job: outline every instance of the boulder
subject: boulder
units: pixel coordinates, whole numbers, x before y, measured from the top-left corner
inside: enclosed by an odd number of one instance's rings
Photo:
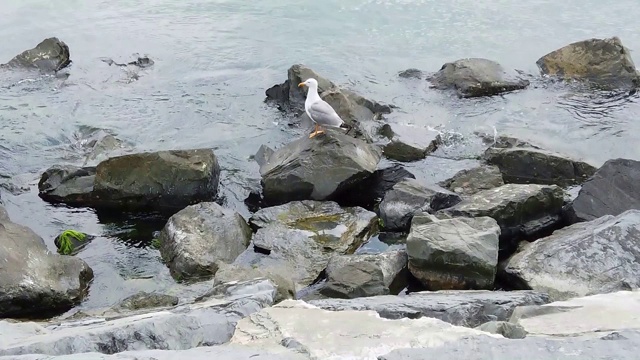
[[[221,263],[214,279],[216,285],[237,281],[247,281],[259,278],[269,279],[277,288],[277,293],[275,299],[275,304],[286,299],[295,299],[296,295],[295,284],[290,276],[285,276],[269,269],[264,269],[256,267],[247,267],[239,265]],[[204,297],[210,296],[211,292],[207,292]]]
[[[344,206],[359,206],[369,210],[374,210],[379,203],[390,189],[398,183],[405,179],[415,179],[415,175],[408,171],[401,164],[393,164],[387,167],[377,169],[372,175],[354,186],[354,190],[341,195],[339,201]]]
[[[640,183],[636,180],[640,178],[640,161],[619,158],[609,160],[602,165],[589,180],[584,183],[571,207],[573,222],[580,221],[589,221],[605,215],[612,215],[616,216],[630,209],[640,209]]]
[[[419,212],[433,212],[453,206],[461,201],[460,196],[436,185],[423,185],[414,179],[406,179],[394,185],[391,190],[387,192],[379,207],[379,211],[382,222],[383,228],[390,231],[408,231],[413,215]]]
[[[521,184],[507,184],[493,189],[480,191],[452,207],[440,211],[438,215],[458,217],[491,217],[496,220],[501,229],[500,244],[500,257],[504,258],[513,253],[521,239],[533,239],[554,230],[560,226],[562,219],[561,215],[564,199],[564,193],[562,189],[555,185]]]
[[[260,167],[264,197],[268,204],[277,205],[296,200],[331,200],[339,198],[341,194],[353,190],[357,184],[370,176],[374,172],[381,157],[381,152],[379,148],[335,131],[327,129],[325,134],[310,139],[306,136],[284,146],[273,153],[265,165]]]
[[[407,241],[408,268],[412,275],[430,290],[445,290],[492,289],[497,269],[500,228],[495,220],[489,217],[478,217],[476,218],[456,218],[437,221],[428,224],[412,225]]]
[[[177,305],[179,301],[178,297],[170,295],[155,293],[150,293],[141,291],[122,300],[115,308],[115,310],[127,310],[134,311],[142,309],[146,309],[162,307],[171,307]]]
[[[595,173],[596,168],[589,164],[582,161],[573,160],[557,154],[541,149],[520,147],[510,148],[492,148],[485,150],[484,157],[488,164],[497,166],[499,168],[505,183],[536,184],[541,184],[548,185],[553,184],[564,187],[581,184]]]
[[[359,208],[340,208],[336,202],[299,201],[260,210],[251,217],[250,222],[253,227],[258,229],[249,247],[234,261],[234,265],[260,269],[278,274],[287,279],[293,279],[297,290],[314,282],[325,268],[331,256],[335,254],[349,254],[354,252],[370,235],[375,228],[376,218],[375,213]]]
[[[70,309],[81,302],[86,294],[93,276],[93,271],[83,260],[70,256],[64,256],[51,253],[47,248],[42,238],[29,228],[18,224],[11,221],[4,208],[0,206],[0,317],[45,317],[60,314]]]
[[[635,289],[640,287],[640,210],[629,210],[617,216],[606,215],[590,222],[578,223],[556,231],[551,235],[526,245],[523,249],[508,259],[504,265],[503,276],[516,288],[534,289],[547,292],[555,300],[563,300],[573,297],[617,290],[621,288],[631,288]]]
[[[236,212],[223,208],[215,202],[205,202],[189,206],[171,216],[159,235],[160,251],[163,260],[170,270],[172,277],[179,281],[198,280],[215,275],[220,263],[231,263],[248,247],[252,234],[251,230],[242,216]]]
[[[442,141],[439,132],[420,127],[397,124],[384,124],[380,130],[381,135],[388,138],[389,142],[383,146],[383,153],[387,158],[399,161],[408,162],[424,159],[428,155],[436,150]]]
[[[461,170],[452,177],[439,183],[439,185],[457,194],[465,196],[472,195],[480,191],[491,189],[504,185],[503,178],[499,168],[497,166],[485,165],[484,165],[470,169]]]
[[[405,318],[414,319],[425,317],[438,319],[456,325],[470,327],[475,327],[490,321],[507,321],[518,306],[535,305],[542,305],[551,302],[546,294],[532,291],[513,291],[507,292],[501,291],[465,290],[463,291],[434,291],[414,292],[404,296],[387,295],[353,299],[326,299],[308,301],[312,305],[327,310],[335,311],[356,310],[374,310],[380,317],[388,319],[401,319]]]
[[[32,49],[26,50],[12,59],[1,67],[14,68],[37,69],[44,72],[53,72],[58,71],[68,66],[71,62],[69,48],[66,44],[55,37],[51,37],[43,40]]]
[[[475,327],[475,329],[487,332],[494,334],[499,334],[509,339],[523,339],[527,336],[527,332],[521,325],[503,321],[490,321],[479,326]]]
[[[443,90],[451,89],[456,90],[459,97],[467,98],[485,96],[490,96],[526,88],[529,84],[528,80],[520,79],[517,73],[512,70],[507,70],[497,63],[490,60],[479,58],[467,58],[444,64],[438,72],[428,78],[431,83],[436,89]]]
[[[43,200],[54,203],[62,203],[80,206],[88,204],[92,204],[95,200],[93,196],[93,188],[95,177],[96,167],[85,167],[83,168],[71,165],[55,165],[44,171],[38,184],[39,195]]]
[[[600,39],[594,38],[572,43],[543,56],[536,63],[543,74],[566,80],[585,80],[597,85],[607,88],[633,88],[640,85],[640,75],[636,69],[629,50],[621,44],[621,40],[617,37]]]

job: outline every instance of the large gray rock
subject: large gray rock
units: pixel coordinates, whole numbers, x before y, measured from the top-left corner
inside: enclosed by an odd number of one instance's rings
[[[589,221],[605,215],[618,215],[627,210],[634,209],[640,210],[640,182],[636,180],[640,178],[640,161],[625,159],[612,159],[604,163],[589,180],[584,183],[571,207],[573,221]]]
[[[561,78],[567,80],[585,80],[607,88],[632,88],[640,85],[640,76],[635,67],[629,50],[621,44],[621,40],[617,37],[601,39],[594,38],[572,43],[543,56],[536,63],[543,74]]]
[[[532,291],[513,291],[509,292],[495,291],[481,291],[468,290],[462,291],[413,292],[405,296],[387,295],[353,299],[326,299],[308,301],[313,305],[328,310],[336,311],[355,310],[374,310],[383,318],[392,319],[431,317],[456,325],[462,326],[475,327],[490,321],[508,321],[517,306],[532,305],[541,305],[551,302],[546,294]]]
[[[517,73],[512,70],[507,70],[497,63],[490,60],[479,58],[467,58],[444,64],[438,72],[428,78],[434,87],[441,90],[450,89],[456,90],[458,96],[465,98],[496,95],[502,93],[526,88],[529,84],[528,80],[520,79]]]
[[[251,225],[258,229],[249,247],[234,261],[234,265],[267,270],[294,281],[297,290],[314,282],[325,268],[331,256],[335,254],[351,254],[370,236],[375,227],[377,217],[374,213],[358,207],[348,208],[340,208],[336,202],[298,201],[282,205],[263,209],[255,213],[250,220]]]
[[[439,183],[439,185],[451,191],[460,195],[472,195],[480,191],[491,189],[504,185],[502,174],[497,166],[491,166],[483,165],[476,168],[461,170],[452,177]]]
[[[383,201],[379,204],[379,213],[385,230],[394,231],[407,231],[414,215],[420,212],[434,212],[455,205],[461,201],[460,196],[436,185],[423,185],[415,179],[406,179],[393,186],[393,188],[385,194]]]
[[[626,288],[640,288],[640,210],[629,210],[617,216],[607,215],[589,222],[579,223],[556,231],[550,236],[538,240],[525,246],[504,264],[504,275],[517,288],[525,288],[548,292],[555,301],[583,295],[614,291]]]
[[[442,141],[439,132],[434,130],[430,130],[426,128],[399,124],[384,124],[379,132],[389,140],[383,147],[383,153],[387,158],[400,161],[407,162],[415,161],[423,159],[428,155],[436,150]]]
[[[52,72],[60,70],[68,66],[71,62],[69,48],[66,44],[55,37],[45,39],[37,45],[32,49],[26,50],[12,59],[6,64],[0,65],[1,67],[14,68],[39,69],[44,72]]]
[[[38,184],[39,196],[44,200],[55,203],[64,203],[70,205],[81,205],[90,204],[95,200],[93,196],[93,188],[96,170],[95,167],[79,167],[71,165],[55,165],[44,171]]]
[[[219,268],[215,275],[214,282],[216,285],[236,281],[247,281],[259,278],[265,278],[270,280],[277,288],[277,294],[275,300],[276,303],[286,299],[296,299],[295,284],[290,276],[286,276],[270,269],[264,269],[257,267],[246,267],[241,265],[220,263]],[[210,296],[210,292],[209,292],[203,296]]]
[[[441,220],[427,224],[413,225],[407,239],[408,268],[412,275],[430,290],[456,290],[479,289],[492,289],[497,269],[500,228],[495,220],[489,217],[479,217],[475,218],[457,218]]]
[[[335,131],[327,129],[325,134],[310,139],[305,136],[275,151],[264,165],[260,167],[264,197],[267,202],[273,205],[281,204],[296,200],[331,200],[351,190],[373,173],[376,169],[381,157],[381,152],[379,148]]]
[[[70,256],[63,256],[51,253],[47,248],[42,238],[29,228],[11,221],[5,209],[0,205],[0,317],[44,317],[61,313],[80,303],[85,296],[93,276],[93,271],[83,260]]]
[[[159,236],[161,257],[169,268],[172,276],[177,280],[201,279],[215,275],[221,263],[231,263],[248,247],[252,234],[251,230],[241,215],[231,210],[225,209],[213,202],[205,202],[189,206],[170,217]]]
[[[112,354],[129,350],[161,349],[168,350],[183,350],[201,346],[219,345],[227,342],[233,335],[237,321],[246,316],[272,304],[276,292],[272,282],[260,279],[242,284],[229,284],[227,291],[220,292],[225,295],[204,302],[182,305],[173,309],[154,312],[146,312],[111,318],[91,318],[57,324],[12,323],[0,320],[0,333],[12,335],[0,337],[0,355],[40,354],[51,355],[59,355],[89,352]]]

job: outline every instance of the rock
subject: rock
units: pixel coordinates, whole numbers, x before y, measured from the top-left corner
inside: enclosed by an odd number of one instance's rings
[[[108,159],[108,155],[112,154],[125,149],[125,143],[118,139],[116,137],[105,131],[100,129],[88,129],[89,132],[85,131],[81,135],[81,139],[78,144],[85,154],[85,158],[83,166],[90,164],[95,166],[100,162]]]
[[[383,198],[388,191],[399,182],[405,179],[416,179],[414,175],[399,164],[393,164],[391,166],[379,169],[366,179],[361,182],[351,191],[340,196],[340,203],[346,206],[359,206],[369,210],[373,210]]]
[[[6,64],[2,65],[3,67],[14,68],[18,68],[37,69],[46,72],[53,72],[61,70],[71,64],[69,48],[66,44],[55,37],[51,37],[43,40],[35,48],[27,50],[16,56]]]
[[[242,284],[233,284],[226,293],[226,297],[219,297],[203,302],[192,304],[185,304],[169,310],[163,310],[113,318],[91,318],[57,324],[39,326],[28,323],[10,323],[0,320],[0,332],[20,333],[20,335],[0,340],[0,355],[36,354],[53,355],[93,352],[112,354],[129,350],[161,349],[166,350],[184,350],[199,346],[210,346],[226,343],[232,336],[238,320],[273,303],[276,288],[267,280],[256,280]]]
[[[53,254],[49,252],[42,238],[29,228],[12,222],[3,207],[0,206],[0,318],[7,317],[44,317],[59,314],[68,310],[82,301],[86,294],[93,276],[93,271],[84,261],[78,258]]]
[[[381,134],[390,140],[383,148],[383,153],[387,158],[399,161],[408,162],[424,159],[428,155],[436,150],[442,141],[438,131],[412,126],[397,124],[384,124],[380,130]]]
[[[401,78],[410,78],[419,79],[423,78],[423,73],[421,70],[414,68],[410,68],[405,70],[397,74]]]
[[[260,168],[262,179],[264,199],[273,206],[296,200],[332,200],[338,198],[341,194],[353,190],[359,182],[367,178],[375,171],[381,156],[381,151],[376,147],[332,130],[327,130],[325,134],[311,139],[305,136],[275,151],[269,159],[268,163]]]
[[[553,230],[557,228],[561,222],[561,212],[564,200],[564,191],[556,185],[516,184],[507,184],[493,189],[481,191],[475,194],[452,207],[440,211],[441,215],[472,217],[482,217],[486,216],[494,218],[501,228],[500,247],[501,258],[512,254],[521,239],[530,239]]]
[[[380,218],[382,219],[384,229],[392,231],[407,231],[409,227],[414,214],[425,211],[429,212],[433,212],[456,205],[461,201],[460,196],[436,185],[423,185],[414,179],[405,179],[394,186],[385,196],[379,207]]]
[[[490,321],[479,326],[475,327],[475,329],[487,332],[494,334],[499,334],[509,339],[523,339],[527,336],[527,331],[520,325],[507,322],[503,321]]]
[[[439,183],[439,185],[457,194],[469,196],[481,191],[495,188],[504,185],[503,178],[499,168],[496,166],[491,166],[484,165],[470,169],[462,170],[457,173],[451,178]]]
[[[57,248],[60,255],[76,255],[92,241],[96,238],[96,236],[80,232],[73,230],[65,230],[59,235],[54,239],[54,244]]]
[[[551,152],[539,149],[518,147],[519,148],[491,148],[487,149],[484,155],[485,160],[490,164],[498,166],[505,183],[536,184],[542,184],[546,185],[553,184],[563,187],[580,184],[593,175],[596,170],[593,166],[581,161],[573,160]]]
[[[225,209],[213,202],[205,202],[189,206],[175,214],[170,218],[160,234],[160,251],[163,260],[170,270],[172,277],[180,281],[186,280],[201,279],[215,275],[220,263],[231,263],[248,247],[252,234],[251,230],[241,215],[231,210]]]
[[[389,249],[383,252],[374,254],[335,255],[330,260],[327,266],[326,271],[327,277],[331,278],[333,273],[343,267],[349,264],[364,262],[370,263],[381,269],[383,276],[383,282],[386,287],[393,288],[393,284],[398,282],[398,278],[406,267],[408,259],[406,251],[403,247],[398,249]]]
[[[334,202],[300,201],[263,209],[254,214],[250,220],[251,225],[258,229],[249,247],[234,261],[235,265],[264,270],[278,274],[288,279],[293,279],[297,290],[314,282],[325,268],[331,256],[335,254],[351,254],[368,238],[375,227],[376,215],[361,208],[341,208]]]
[[[169,307],[177,305],[179,301],[178,297],[164,294],[152,293],[142,291],[124,299],[116,306],[116,310],[129,310],[133,311],[143,309],[163,307]]]
[[[613,38],[598,39],[594,38],[572,43],[543,56],[536,63],[543,74],[552,76],[567,80],[584,80],[608,88],[628,88],[637,87],[640,83],[640,75],[636,70],[629,50],[623,46],[618,36]]]
[[[589,180],[584,183],[576,198],[571,205],[574,221],[589,221],[605,215],[612,215],[616,216],[630,209],[640,209],[640,184],[637,180],[640,176],[640,161],[625,159],[612,159],[604,163]]]
[[[457,218],[437,221],[429,224],[419,225],[413,225],[407,239],[408,268],[412,275],[430,290],[445,290],[492,289],[497,269],[500,228],[495,220],[489,217],[479,217],[475,218]]]
[[[261,167],[266,165],[269,159],[273,154],[275,151],[269,147],[263,144],[259,148],[257,152],[254,156],[254,159],[259,166]]]
[[[324,309],[334,311],[357,310],[374,310],[382,317],[388,319],[398,319],[407,318],[414,319],[423,317],[434,318],[459,326],[475,327],[489,321],[508,321],[517,306],[534,305],[541,305],[551,302],[546,294],[532,291],[484,291],[467,290],[463,291],[436,291],[414,292],[404,296],[387,295],[353,299],[339,299],[311,300],[310,304]]]
[[[275,304],[286,299],[296,299],[296,292],[295,285],[291,277],[286,277],[281,274],[274,272],[269,269],[264,269],[256,267],[251,267],[251,268],[238,265],[221,263],[219,268],[215,275],[215,284],[222,284],[235,281],[246,281],[258,278],[265,278],[270,280],[277,288],[277,293],[275,299]],[[205,296],[210,296],[210,291]]]
[[[71,165],[55,165],[44,171],[38,184],[39,195],[43,200],[55,203],[64,203],[70,205],[81,205],[94,202],[93,187],[96,171],[95,167],[88,167],[82,168]]]
[[[559,300],[615,289],[611,284],[624,284],[634,289],[640,287],[640,248],[640,210],[629,210],[617,216],[607,215],[589,222],[580,223],[555,231],[552,235],[538,240],[525,246],[505,263],[503,276],[517,288],[528,288],[548,292],[552,299]]]
[[[479,58],[467,58],[444,64],[440,70],[428,79],[436,89],[442,90],[455,89],[459,97],[468,98],[472,97],[489,96],[526,88],[529,84],[528,80],[520,79],[515,71],[507,71],[499,64],[490,60]]]

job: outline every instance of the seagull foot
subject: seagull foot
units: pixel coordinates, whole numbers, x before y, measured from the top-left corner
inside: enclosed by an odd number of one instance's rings
[[[309,135],[309,137],[310,139],[316,136],[318,133],[319,132],[315,131]]]

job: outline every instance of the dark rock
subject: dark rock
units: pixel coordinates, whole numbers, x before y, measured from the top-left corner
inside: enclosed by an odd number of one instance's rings
[[[566,80],[585,80],[597,85],[607,88],[636,88],[640,80],[640,76],[635,67],[629,50],[623,46],[618,36],[613,38],[598,39],[594,38],[572,43],[541,57],[536,63],[543,74]]]
[[[508,339],[523,339],[527,336],[527,332],[521,325],[503,321],[490,321],[474,328],[476,329],[494,334],[499,334],[503,336]]]
[[[475,218],[456,218],[437,221],[427,224],[412,225],[410,234],[407,239],[408,268],[412,275],[430,290],[447,290],[492,289],[497,269],[500,228],[495,220],[489,217],[479,217]]]
[[[370,176],[375,171],[381,156],[379,148],[335,131],[327,129],[325,134],[310,139],[306,136],[284,146],[273,153],[266,164],[260,168],[262,179],[264,197],[267,203],[274,205],[281,204],[296,200],[329,200],[338,199],[341,194],[353,190],[358,183]]]
[[[0,259],[4,259],[0,268],[0,317],[29,317],[40,318],[58,314],[68,310],[82,301],[86,294],[93,276],[93,271],[84,261],[78,258],[53,254],[49,252],[42,238],[29,228],[12,222],[3,207],[0,207]]]
[[[617,291],[618,286],[611,287],[611,285],[623,282],[635,290],[640,287],[640,248],[640,210],[629,210],[617,216],[606,215],[590,222],[579,223],[556,231],[550,236],[538,240],[525,246],[504,264],[503,276],[515,287],[545,291],[555,300],[563,300],[573,297],[609,291]]]
[[[452,324],[461,326],[474,327],[490,321],[507,321],[517,306],[530,305],[540,305],[549,303],[549,299],[546,294],[530,291],[515,291],[511,292],[466,290],[468,291],[461,291],[415,292],[404,296],[387,295],[353,299],[326,299],[309,301],[310,304],[326,310],[336,311],[353,310],[372,310],[377,312],[381,317],[389,319],[398,319],[407,318],[414,319],[425,317],[436,318]]]
[[[296,294],[295,285],[290,276],[285,276],[269,269],[264,269],[256,267],[245,267],[240,265],[220,263],[218,270],[215,275],[215,284],[223,284],[238,281],[247,281],[259,278],[264,278],[270,280],[277,288],[277,293],[274,301],[277,303],[286,299],[296,299]],[[211,292],[208,292],[204,297],[210,296]]]
[[[526,88],[529,84],[528,80],[520,79],[514,71],[507,71],[499,64],[490,60],[479,58],[467,58],[444,64],[440,70],[428,79],[435,88],[442,90],[453,89],[457,91],[458,96],[466,98],[484,96],[490,96],[512,91]]]
[[[93,186],[95,178],[96,167],[88,167],[82,168],[70,165],[55,165],[44,171],[38,184],[39,196],[44,200],[55,203],[64,203],[70,205],[77,205],[90,204],[95,200],[93,197]]]
[[[475,168],[462,170],[457,173],[451,178],[439,183],[439,185],[451,191],[460,195],[472,195],[480,191],[491,189],[504,185],[503,178],[499,168],[496,166],[489,166],[483,165]]]
[[[152,293],[142,291],[140,292],[128,297],[121,301],[116,307],[117,310],[129,310],[133,311],[143,309],[163,307],[169,307],[177,305],[179,301],[178,297],[164,294]]]
[[[178,212],[170,218],[160,234],[160,252],[165,263],[169,268],[172,276],[177,280],[198,280],[215,275],[220,263],[231,263],[246,249],[251,239],[252,231],[242,216],[235,212],[224,208],[213,202],[205,202],[189,206]]]
[[[493,148],[525,148],[542,149],[536,145],[526,141],[516,138],[508,136],[501,135],[501,136],[492,135],[477,131],[473,133],[480,137],[484,144],[488,145]]]
[[[629,209],[640,209],[640,167],[640,161],[625,159],[612,159],[604,163],[589,180],[584,183],[571,207],[573,222],[580,221],[589,221],[605,215],[618,215]]]
[[[451,208],[441,210],[440,214],[448,216],[481,217],[486,216],[494,218],[497,222],[501,229],[500,244],[500,256],[503,258],[513,253],[521,239],[533,239],[554,230],[560,226],[562,220],[561,213],[564,201],[564,191],[556,185],[518,184],[507,184],[493,189],[481,191],[464,200]]]
[[[264,145],[261,145],[254,157],[254,159],[260,167],[265,166],[270,158],[274,154],[274,150],[267,146],[263,144]]]
[[[386,193],[390,190],[399,182],[405,179],[416,179],[414,175],[399,164],[393,164],[391,166],[376,170],[371,176],[354,186],[353,190],[347,193],[342,194],[339,200],[341,204],[348,206],[360,206],[368,210],[373,210],[384,197]]]
[[[397,74],[401,78],[412,78],[419,79],[423,78],[424,75],[422,71],[418,69],[414,68],[410,68],[405,70]]]
[[[413,216],[419,212],[433,212],[456,205],[462,200],[458,195],[436,185],[423,185],[414,179],[405,179],[394,186],[385,196],[379,207],[380,216],[384,230],[403,231],[408,230]]]
[[[72,230],[65,230],[59,235],[54,239],[54,244],[57,248],[59,254],[64,255],[75,255],[78,253],[92,241],[96,238],[95,236],[88,234]]]
[[[53,72],[58,71],[68,66],[71,62],[69,48],[66,44],[55,37],[45,39],[34,48],[27,50],[16,56],[2,67],[17,68],[38,69],[45,72]]]
[[[440,133],[434,130],[412,126],[396,124],[384,124],[379,132],[390,140],[383,148],[383,153],[387,158],[400,161],[409,162],[423,159],[428,155],[436,150],[441,142]]]

